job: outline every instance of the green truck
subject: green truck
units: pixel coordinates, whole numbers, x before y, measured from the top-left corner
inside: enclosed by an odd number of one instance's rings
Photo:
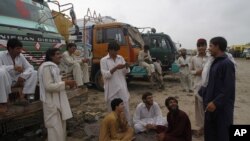
[[[49,8],[47,3],[42,0],[3,0],[0,4],[0,46],[0,50],[6,50],[6,44],[8,39],[12,38],[16,38],[22,41],[24,48],[23,53],[30,63],[36,68],[39,66],[44,59],[44,53],[48,48],[53,47],[64,47],[65,41],[63,37],[59,34],[51,14],[51,10]]]
[[[152,30],[152,32],[144,33],[141,34],[143,39],[145,43],[146,44],[150,46],[150,53],[152,57],[153,60],[159,59],[161,61],[162,65],[162,69],[165,74],[170,69],[172,64],[175,60],[175,58],[177,54],[177,49],[174,42],[172,40],[169,35],[162,33],[156,33],[155,30]]]
[[[61,48],[61,50],[65,50],[65,40],[58,31],[53,19],[48,3],[42,0],[2,0],[0,4],[0,51],[6,50],[6,46],[8,39],[15,38],[19,39],[23,44],[23,50],[22,52],[29,62],[37,69],[44,60],[45,56],[45,51],[49,48],[55,47],[56,48]],[[43,124],[42,105],[39,99],[39,90],[37,86],[35,97],[35,101],[26,105],[16,105],[16,95],[12,93],[9,96],[9,103],[8,108],[14,113],[0,113],[0,138],[4,135],[23,128],[32,126],[37,125]],[[69,99],[87,93],[81,89],[78,88],[73,90],[66,90]],[[21,89],[17,89],[18,92],[22,91],[22,87]],[[12,92],[14,91],[12,87]]]

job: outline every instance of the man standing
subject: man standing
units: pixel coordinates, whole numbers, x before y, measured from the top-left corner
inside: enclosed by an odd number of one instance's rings
[[[208,71],[202,71],[208,74],[202,75],[202,80],[203,79],[209,80],[199,92],[203,98],[203,102],[205,109],[205,123],[204,127],[205,137],[205,141],[229,141],[229,126],[233,124],[234,100],[235,102],[235,67],[234,63],[230,57],[225,53],[227,46],[227,41],[222,37],[213,37],[210,41],[209,49],[210,53],[214,60],[212,61],[210,66],[204,68],[208,68]],[[207,76],[205,79],[203,76]]]
[[[191,125],[189,118],[186,113],[178,108],[178,100],[173,97],[168,97],[165,101],[165,105],[168,109],[169,111],[167,115],[168,127],[166,128],[159,126],[157,127],[159,132],[157,133],[159,133],[157,137],[158,137],[158,141],[190,141],[192,140]]]
[[[152,93],[148,92],[145,92],[142,96],[142,102],[137,105],[133,118],[134,125],[135,131],[136,133],[143,132],[147,130],[154,129],[152,130],[156,129],[156,125],[166,125],[166,119],[162,117],[162,113],[158,103],[154,102],[153,99]]]
[[[184,48],[180,49],[180,54],[181,52],[179,59],[178,57],[177,63],[180,68],[180,79],[182,87],[184,92],[193,92],[192,90],[192,86],[191,81],[189,67],[189,57],[186,56],[186,50],[187,49]]]
[[[101,59],[100,63],[101,71],[104,81],[104,90],[105,100],[107,103],[108,111],[112,111],[111,110],[110,104],[112,99],[116,98],[120,98],[123,100],[125,107],[125,114],[128,121],[130,121],[129,106],[129,102],[128,102],[130,95],[127,88],[126,77],[127,72],[128,74],[130,70],[128,65],[125,61],[123,57],[119,55],[117,55],[117,53],[120,48],[119,44],[115,41],[111,41],[108,45],[108,55],[107,55]]]
[[[198,39],[197,44],[197,50],[198,54],[196,56],[192,57],[192,59],[190,63],[190,71],[193,76],[194,87],[195,103],[195,113],[196,123],[198,127],[197,136],[202,135],[204,127],[204,111],[203,106],[202,97],[199,96],[198,92],[202,84],[201,77],[202,71],[204,66],[208,59],[208,57],[206,54],[207,43],[206,40],[201,38],[202,39]]]
[[[60,70],[58,66],[62,57],[59,49],[57,48],[49,48],[46,52],[46,56],[45,61],[39,68],[38,72],[39,76],[40,98],[40,99],[43,103],[43,111],[45,127],[47,128],[48,136],[48,141],[66,141],[66,120],[72,117],[72,114],[70,106],[67,95],[65,91],[66,86],[70,86],[68,87],[73,88],[76,86],[76,82],[73,80],[68,80],[62,81],[61,79]]]
[[[24,95],[29,99],[32,95],[30,94],[34,94],[37,83],[37,71],[35,71],[33,67],[26,59],[21,52],[23,48],[23,44],[17,39],[13,38],[14,39],[9,39],[7,43],[7,51],[2,51],[0,54],[0,64],[1,68],[6,70],[8,73],[7,77],[11,77],[9,78],[13,84],[10,85],[14,86],[23,86],[23,90],[21,95],[20,96],[21,100],[24,100]],[[6,103],[7,99],[5,97],[3,101],[0,100],[2,103]],[[0,94],[3,95],[8,95],[9,93],[4,92]],[[7,82],[2,82],[4,83],[0,83],[0,85],[6,85]],[[9,85],[8,85],[9,88],[11,86]],[[5,71],[1,71],[2,73]]]
[[[64,52],[62,56],[62,60],[60,64],[60,68],[66,72],[66,73],[73,72],[73,76],[75,81],[76,81],[78,87],[85,85],[88,85],[89,81],[89,77],[88,64],[88,59],[83,59],[77,60],[76,56],[74,54],[76,50],[76,44],[72,43],[68,43],[70,44],[67,44],[67,51]]]
[[[125,141],[132,141],[134,132],[132,127],[129,126],[124,114],[124,105],[123,100],[119,98],[116,98],[111,101],[112,112],[111,112],[107,115],[106,115],[101,123],[100,130],[99,141],[109,141],[113,140]]]

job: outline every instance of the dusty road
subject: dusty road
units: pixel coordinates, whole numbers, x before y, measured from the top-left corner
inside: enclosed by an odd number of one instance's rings
[[[130,111],[132,115],[138,103],[141,102],[141,96],[143,92],[147,91],[151,91],[154,95],[154,100],[158,102],[162,110],[163,116],[168,112],[164,105],[165,98],[169,96],[177,96],[179,101],[179,107],[187,113],[191,121],[192,129],[196,129],[194,118],[194,96],[190,96],[190,93],[182,92],[181,89],[180,84],[178,80],[178,76],[172,77],[174,76],[167,76],[164,78],[165,82],[165,90],[161,91],[156,90],[148,89],[149,83],[144,81],[132,81],[128,86],[131,95],[130,102]],[[240,59],[236,59],[237,65],[236,83],[237,87],[236,92],[235,111],[234,116],[234,124],[250,124],[250,113],[249,109],[250,105],[250,92],[249,88],[250,80],[250,60]],[[103,92],[100,92],[93,89],[89,89],[88,97],[88,101],[73,108],[74,112],[80,115],[81,111],[100,112],[97,114],[100,119],[98,121],[106,114],[106,106],[104,102],[104,97]],[[86,133],[88,129],[84,126],[89,124],[84,123],[80,129],[70,135],[69,140],[73,141],[82,140],[98,140],[95,137],[98,132],[96,128],[90,126],[86,126],[89,128],[91,127],[92,133]],[[203,137],[197,138],[193,137],[193,141],[203,141]],[[87,137],[86,134],[91,135],[91,134],[94,136]]]

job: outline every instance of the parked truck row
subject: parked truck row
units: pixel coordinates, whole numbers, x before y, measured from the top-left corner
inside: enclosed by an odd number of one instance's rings
[[[78,47],[85,55],[78,57],[87,57],[91,60],[90,64],[91,70],[90,80],[100,89],[103,87],[99,63],[100,59],[107,53],[107,43],[111,40],[116,40],[122,48],[119,52],[132,67],[137,64],[137,57],[139,50],[143,48],[144,44],[148,44],[150,47],[150,52],[154,60],[155,58],[160,59],[162,63],[162,67],[164,71],[168,71],[175,58],[176,50],[175,45],[169,36],[163,33],[148,32],[146,33],[140,33],[137,28],[125,23],[114,22],[108,23],[103,23],[100,19],[93,24],[89,25],[88,22],[92,22],[88,16],[86,21],[78,22],[79,26],[77,24],[72,3],[60,5],[57,1],[49,1],[49,2],[57,5],[59,11],[51,11],[48,6],[48,2],[41,0],[27,0],[23,1],[17,0],[10,0],[0,4],[1,9],[0,34],[0,38],[1,50],[5,49],[6,41],[10,38],[18,38],[24,43],[24,49],[23,53],[29,61],[36,68],[41,64],[44,58],[44,52],[51,47],[58,47],[65,51],[65,42],[75,42],[78,46]],[[63,13],[68,10],[70,10],[70,16]],[[146,75],[146,73],[140,72],[135,74]],[[62,8],[66,6],[70,7],[65,10]],[[129,78],[133,77],[133,73],[131,73]],[[7,7],[15,7],[12,9]],[[73,29],[73,33],[69,31]]]
[[[112,40],[116,40],[120,46],[119,54],[123,56],[126,62],[130,63],[131,69],[131,73],[127,75],[129,79],[140,76],[141,77],[145,77],[148,73],[134,68],[139,67],[137,61],[138,53],[146,43],[150,46],[150,52],[153,59],[159,59],[162,63],[163,71],[168,71],[172,63],[174,62],[177,51],[175,45],[168,34],[152,32],[141,33],[138,28],[126,23],[116,22],[110,22],[106,23],[102,21],[100,17],[91,15],[87,11],[87,15],[83,15],[83,20],[77,21],[72,4],[61,4],[57,1],[31,0],[4,0],[0,5],[0,51],[6,50],[7,39],[16,38],[22,41],[24,49],[22,52],[29,62],[37,69],[43,61],[45,57],[45,51],[49,48],[53,47],[60,48],[63,52],[66,48],[66,43],[73,42],[77,44],[79,50],[78,50],[76,55],[90,59],[89,66],[90,64],[90,80],[95,84],[98,89],[103,90],[103,81],[100,70],[100,59],[107,54],[107,50],[108,42]],[[49,6],[48,3],[54,4],[58,6],[58,11],[52,11]],[[70,10],[70,15],[64,14],[64,12]]]

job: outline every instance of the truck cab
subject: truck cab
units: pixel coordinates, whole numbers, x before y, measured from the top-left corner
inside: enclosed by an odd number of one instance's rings
[[[85,52],[85,58],[86,56],[91,60],[90,64],[91,68],[90,77],[90,79],[96,86],[99,90],[103,90],[103,81],[100,69],[100,59],[108,54],[107,50],[109,41],[114,40],[116,40],[120,46],[120,50],[119,50],[118,54],[124,57],[125,61],[131,65],[132,66],[137,63],[137,58],[139,50],[143,47],[144,43],[144,42],[138,30],[132,26],[128,24],[117,22],[111,22],[109,23],[102,23],[94,24],[90,26],[86,26],[85,28],[81,27],[80,28],[80,34],[75,37],[71,36],[70,39],[74,39],[73,41],[81,48],[86,51]],[[73,40],[69,40],[70,43]],[[82,25],[84,24],[79,24]]]
[[[174,43],[168,34],[160,33],[149,32],[147,33],[142,33],[142,37],[145,43],[145,44],[149,45],[150,49],[149,50],[152,57],[152,59],[158,59],[161,61],[162,65],[162,69],[164,72],[168,71],[171,66],[172,63],[174,62],[177,51],[177,50]]]
[[[7,40],[11,38],[16,38],[22,41],[24,48],[23,53],[29,62],[36,68],[41,64],[44,59],[44,53],[48,48],[53,47],[61,47],[65,42],[62,36],[58,32],[57,27],[56,27],[51,14],[51,11],[48,6],[47,3],[42,0],[3,0],[5,1],[0,3],[0,45],[0,50],[6,50]]]

